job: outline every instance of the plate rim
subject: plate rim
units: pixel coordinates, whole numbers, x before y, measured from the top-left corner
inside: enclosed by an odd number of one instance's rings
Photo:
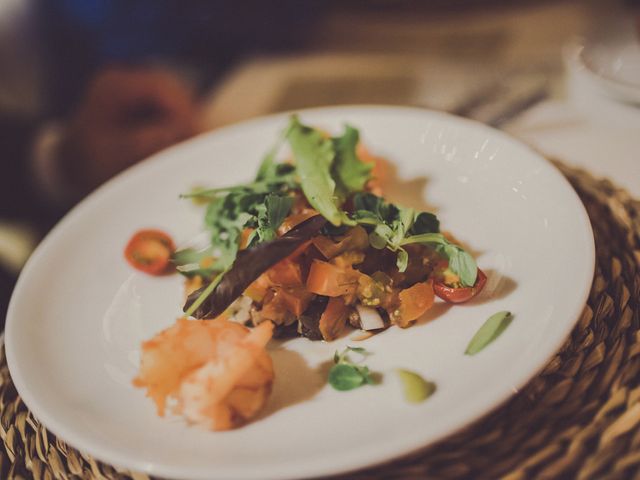
[[[6,360],[13,382],[24,403],[33,413],[46,411],[44,404],[31,395],[12,345],[17,314],[17,294],[44,252],[47,244],[53,242],[73,219],[83,210],[91,207],[95,199],[135,171],[143,169],[152,162],[172,162],[173,156],[167,153],[186,144],[204,141],[206,137],[226,135],[234,130],[249,129],[255,124],[278,118],[284,119],[293,112],[301,115],[335,111],[336,115],[342,112],[361,110],[412,113],[456,123],[465,123],[475,129],[483,130],[520,149],[526,149],[541,167],[553,172],[573,196],[585,231],[585,246],[589,251],[589,282],[585,282],[578,301],[568,317],[572,318],[554,342],[547,342],[548,348],[535,357],[536,370],[530,369],[518,375],[518,380],[514,386],[518,390],[542,371],[548,361],[560,348],[580,318],[591,290],[595,268],[595,244],[589,216],[578,194],[568,180],[554,164],[533,148],[506,133],[474,120],[420,107],[364,104],[347,104],[293,110],[256,117],[202,133],[159,152],[130,167],[102,185],[71,209],[54,227],[39,244],[26,263],[17,281],[8,307],[4,339]],[[318,462],[312,463],[317,469],[310,472],[301,472],[297,463],[293,469],[283,465],[277,474],[268,476],[261,475],[254,478],[277,478],[281,479],[296,478],[303,474],[314,476],[345,473],[382,464],[392,460],[409,456],[451,436],[498,409],[513,397],[515,392],[503,392],[489,405],[474,410],[480,410],[456,427],[428,442],[406,448],[400,453],[395,451],[374,461],[350,460],[335,466],[318,470]],[[74,440],[75,435],[53,416],[46,415],[47,421],[40,420],[48,430],[76,449],[108,464],[148,474],[193,479],[210,478],[211,472],[207,474],[196,469],[185,474],[185,466],[173,467],[168,463],[150,463],[131,457],[121,457],[117,452],[101,450],[98,445],[79,445]],[[229,479],[249,478],[235,470],[215,472]]]

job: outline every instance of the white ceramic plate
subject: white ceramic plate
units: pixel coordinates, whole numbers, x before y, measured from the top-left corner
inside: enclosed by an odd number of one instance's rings
[[[401,182],[388,193],[398,201],[434,207],[444,228],[472,246],[480,264],[490,278],[484,293],[470,304],[450,308],[439,302],[420,324],[406,330],[393,328],[360,344],[375,353],[367,360],[370,368],[384,375],[381,385],[340,393],[325,384],[326,367],[335,350],[353,342],[348,339],[327,343],[297,339],[273,348],[276,376],[275,390],[264,414],[248,426],[231,432],[213,433],[187,426],[178,418],[157,418],[152,402],[130,384],[137,369],[140,342],[173,323],[180,312],[182,289],[180,277],[154,278],[131,271],[121,253],[131,233],[143,227],[160,227],[181,243],[190,240],[200,231],[202,211],[177,196],[195,185],[222,186],[251,179],[259,161],[288,120],[284,114],[262,118],[207,134],[158,154],[106,184],[74,209],[44,240],[25,267],[11,302],[6,331],[7,358],[15,386],[31,410],[51,431],[79,449],[109,463],[160,476],[186,478],[292,478],[337,473],[377,463],[411,452],[456,430],[500,404],[521,387],[560,346],[580,314],[590,288],[594,266],[593,237],[585,210],[567,181],[546,160],[504,134],[474,122],[419,109],[384,107],[343,107],[303,111],[301,120],[337,133],[346,121],[359,128],[369,149],[395,162]],[[468,341],[488,316],[499,310],[511,310],[516,317],[502,336],[474,358],[463,354]],[[411,368],[437,383],[438,390],[425,404],[406,404],[394,372],[395,368]]]

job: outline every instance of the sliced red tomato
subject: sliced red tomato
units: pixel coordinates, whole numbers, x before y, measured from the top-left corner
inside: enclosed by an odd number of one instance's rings
[[[358,272],[352,269],[344,269],[323,261],[315,259],[311,265],[306,284],[308,291],[319,295],[323,295],[331,297],[335,297],[354,294],[358,285]]]
[[[176,249],[173,241],[169,235],[159,230],[151,229],[144,229],[135,233],[129,241],[124,252],[126,259],[131,266],[139,270],[152,275],[162,275],[170,272],[170,259],[172,254]]]
[[[484,272],[478,268],[476,282],[472,287],[463,287],[457,288],[448,286],[441,280],[435,280],[433,287],[435,294],[442,299],[450,303],[463,303],[471,299],[480,293],[486,284],[487,278]]]

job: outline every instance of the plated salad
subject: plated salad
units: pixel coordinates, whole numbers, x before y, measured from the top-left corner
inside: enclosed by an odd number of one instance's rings
[[[303,336],[311,340],[333,341],[353,329],[361,330],[360,340],[391,327],[407,328],[432,307],[436,296],[448,303],[464,303],[479,294],[487,279],[472,256],[451,236],[442,232],[436,215],[391,203],[384,198],[385,162],[369,153],[361,143],[358,129],[347,125],[341,135],[333,137],[323,131],[303,124],[294,114],[275,145],[264,158],[252,182],[228,187],[195,190],[182,195],[203,206],[208,241],[203,245],[176,250],[170,236],[156,230],[139,231],[128,244],[124,254],[132,266],[151,274],[164,274],[175,271],[185,276],[187,288],[183,319],[144,344],[140,373],[134,384],[146,388],[162,415],[167,404],[191,421],[216,430],[237,427],[257,413],[267,400],[273,379],[273,367],[264,347],[271,337]]]

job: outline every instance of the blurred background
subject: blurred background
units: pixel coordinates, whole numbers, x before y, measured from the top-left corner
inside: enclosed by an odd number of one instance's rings
[[[638,150],[640,68],[638,2],[630,1],[344,0],[280,0],[276,2],[203,0],[0,0],[0,317],[3,321],[12,289],[23,263],[43,236],[78,201],[109,178],[153,153],[202,132],[267,113],[323,105],[368,103],[419,106],[470,117],[506,130],[545,153],[611,178],[640,197]]]

